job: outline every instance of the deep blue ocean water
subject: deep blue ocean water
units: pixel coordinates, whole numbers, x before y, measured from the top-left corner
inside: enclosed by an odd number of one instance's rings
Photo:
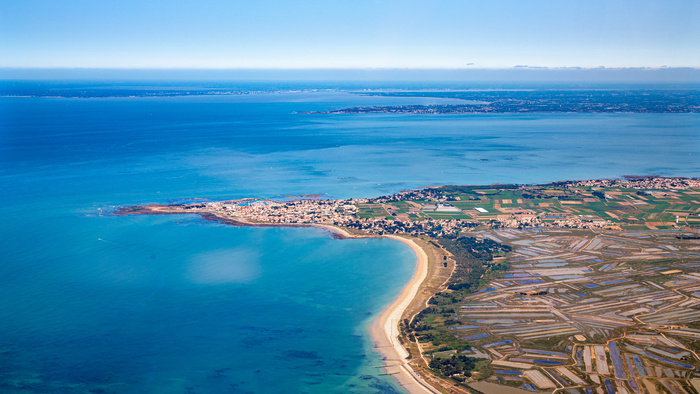
[[[382,373],[380,359],[367,335],[367,325],[400,291],[413,273],[415,258],[410,249],[392,239],[335,240],[319,229],[236,228],[205,222],[195,216],[121,217],[108,215],[116,206],[197,198],[283,197],[316,193],[328,198],[369,197],[421,186],[441,184],[531,183],[640,174],[700,176],[700,114],[310,115],[297,112],[357,106],[435,103],[441,100],[367,97],[336,91],[274,93],[261,84],[263,93],[244,95],[151,97],[0,97],[0,392],[195,392],[389,392],[399,389]]]

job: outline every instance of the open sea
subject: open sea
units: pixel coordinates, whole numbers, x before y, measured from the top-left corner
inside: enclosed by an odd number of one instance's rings
[[[98,86],[47,82],[3,82],[4,92],[44,92],[0,97],[0,393],[254,393],[402,392],[392,379],[382,374],[381,360],[368,335],[368,326],[412,277],[416,257],[407,246],[390,239],[335,240],[322,230],[305,228],[236,228],[203,221],[195,216],[110,216],[117,206],[178,201],[183,199],[284,198],[316,193],[325,198],[372,197],[430,184],[531,183],[637,175],[700,176],[700,114],[505,114],[479,115],[299,114],[353,106],[450,103],[454,100],[360,96],[339,90],[303,90],[303,84],[232,84],[236,94],[204,95],[150,95],[163,86],[128,85],[135,92],[124,95],[124,86],[106,82]],[[167,88],[190,89],[174,83]]]

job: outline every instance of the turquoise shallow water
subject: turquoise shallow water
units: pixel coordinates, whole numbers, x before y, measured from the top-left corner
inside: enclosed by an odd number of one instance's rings
[[[53,98],[0,98],[0,262],[0,391],[5,392],[302,392],[389,392],[397,389],[378,367],[381,361],[366,336],[367,323],[396,295],[412,275],[414,256],[408,247],[389,239],[335,241],[320,229],[232,228],[188,216],[154,217],[119,217],[107,215],[115,206],[193,198],[279,197],[317,193],[333,198],[374,196],[423,185],[449,183],[534,182],[640,174],[699,176],[700,118],[696,115],[653,114],[573,115],[302,115],[294,112],[373,104],[420,103],[424,101],[355,96],[339,92],[209,97]]]
[[[320,230],[269,228],[234,228],[208,223],[190,216],[156,217],[74,216],[51,217],[48,224],[41,217],[16,229],[32,232],[33,245],[21,233],[7,241],[32,248],[16,248],[6,255],[2,273],[6,281],[0,290],[2,300],[2,388],[25,387],[36,392],[82,391],[101,389],[118,392],[279,392],[367,390],[368,385],[386,385],[377,375],[378,358],[369,345],[363,328],[411,276],[412,253],[399,243],[384,239],[336,241]],[[371,375],[359,380],[358,375]]]

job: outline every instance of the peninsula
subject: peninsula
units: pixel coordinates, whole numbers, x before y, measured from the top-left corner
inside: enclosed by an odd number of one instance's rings
[[[376,320],[371,330],[377,349],[385,356],[386,370],[410,393],[521,392],[525,391],[652,393],[665,392],[692,393],[700,389],[700,235],[700,180],[695,178],[666,178],[651,176],[631,176],[616,180],[565,181],[542,185],[443,186],[412,190],[378,198],[331,200],[310,198],[282,201],[255,198],[224,201],[208,201],[123,207],[116,214],[197,214],[206,219],[239,226],[314,226],[327,229],[339,238],[384,236],[404,242],[417,253],[417,272],[398,299]]]

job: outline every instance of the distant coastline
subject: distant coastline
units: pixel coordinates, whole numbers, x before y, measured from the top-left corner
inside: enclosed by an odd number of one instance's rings
[[[482,105],[409,105],[387,106],[357,107],[346,108],[326,111],[317,111],[299,112],[302,114],[496,114],[535,113],[539,114],[546,113],[577,113],[610,114],[653,113],[700,113],[700,107],[685,108],[677,110],[669,108],[652,110],[646,109],[639,109],[633,110],[620,107],[600,108],[567,108],[563,107],[541,108],[534,106],[523,105],[519,107],[513,106],[491,105],[489,103]]]
[[[460,100],[464,103],[454,104],[404,105],[353,107],[322,111],[309,111],[305,114],[353,114],[376,113],[411,114],[450,114],[525,113],[594,113],[598,114],[613,113],[700,113],[700,105],[698,91],[693,89],[677,90],[650,89],[646,90],[614,89],[584,89],[564,90],[554,88],[541,90],[528,89],[516,90],[433,90],[373,91],[360,93],[367,96],[402,98],[446,99]]]

